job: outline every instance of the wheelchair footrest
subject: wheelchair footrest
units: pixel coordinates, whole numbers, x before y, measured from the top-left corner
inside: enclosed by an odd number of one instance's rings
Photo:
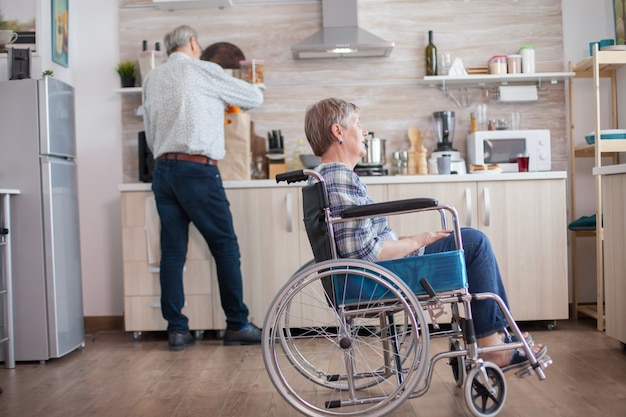
[[[515,372],[515,376],[519,378],[525,378],[535,374],[532,364],[527,367],[519,370],[520,371]],[[544,355],[543,357],[537,360],[537,365],[544,369],[553,363],[552,358],[548,355]]]

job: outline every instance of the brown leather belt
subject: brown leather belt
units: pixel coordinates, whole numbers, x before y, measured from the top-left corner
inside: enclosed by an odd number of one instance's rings
[[[165,153],[158,157],[157,160],[176,160],[192,162],[217,166],[218,161],[207,157],[203,155],[194,155],[182,153]]]

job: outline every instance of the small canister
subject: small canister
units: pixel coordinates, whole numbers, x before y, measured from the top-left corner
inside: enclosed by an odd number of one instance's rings
[[[253,84],[264,84],[264,60],[254,60],[248,60],[240,61],[240,78],[244,80]]]
[[[489,66],[489,74],[507,74],[507,61],[505,55],[495,55],[490,58],[488,62]]]
[[[511,74],[518,74],[522,72],[522,56],[518,54],[514,54],[512,55],[508,55],[507,58],[507,63],[508,73]]]
[[[520,48],[519,52],[522,57],[522,73],[535,73],[535,47],[531,45],[527,45]]]

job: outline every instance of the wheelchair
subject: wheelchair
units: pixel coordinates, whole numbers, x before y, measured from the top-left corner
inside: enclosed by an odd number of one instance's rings
[[[418,198],[357,206],[343,211],[339,217],[331,217],[324,179],[315,171],[306,169],[277,175],[277,182],[293,183],[316,178],[302,188],[305,227],[315,258],[299,268],[276,295],[267,312],[263,327],[262,355],[269,377],[279,394],[296,410],[307,416],[381,416],[391,413],[406,400],[424,395],[429,390],[435,363],[447,359],[457,386],[463,388],[465,402],[473,416],[495,416],[503,409],[507,394],[507,384],[503,371],[495,364],[479,359],[481,353],[522,348],[529,359],[528,366],[515,372],[519,378],[535,374],[541,381],[546,378],[544,370],[553,361],[546,355],[537,360],[502,299],[491,293],[469,294],[458,215],[455,209],[428,198]],[[333,233],[333,224],[370,217],[429,211],[438,210],[444,230],[451,218],[456,250],[375,263],[354,259],[338,258]],[[515,342],[482,348],[477,347],[470,304],[474,300],[495,300],[507,320]],[[430,355],[430,340],[437,337],[448,337],[449,351]],[[449,328],[444,329],[437,321],[447,305],[452,317]],[[430,317],[431,331],[425,313]]]

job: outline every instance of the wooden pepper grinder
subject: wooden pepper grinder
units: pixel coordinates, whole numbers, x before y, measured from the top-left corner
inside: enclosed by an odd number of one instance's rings
[[[418,161],[417,166],[418,164],[417,172],[418,170],[417,174],[424,175],[428,174],[427,150],[427,149],[423,144],[421,140],[420,139],[420,144],[417,152],[418,158],[417,156]]]
[[[410,143],[410,148],[408,152],[408,171],[407,169],[409,175],[414,175],[418,173],[418,149],[421,133],[416,127],[412,126],[408,130],[408,135]]]

